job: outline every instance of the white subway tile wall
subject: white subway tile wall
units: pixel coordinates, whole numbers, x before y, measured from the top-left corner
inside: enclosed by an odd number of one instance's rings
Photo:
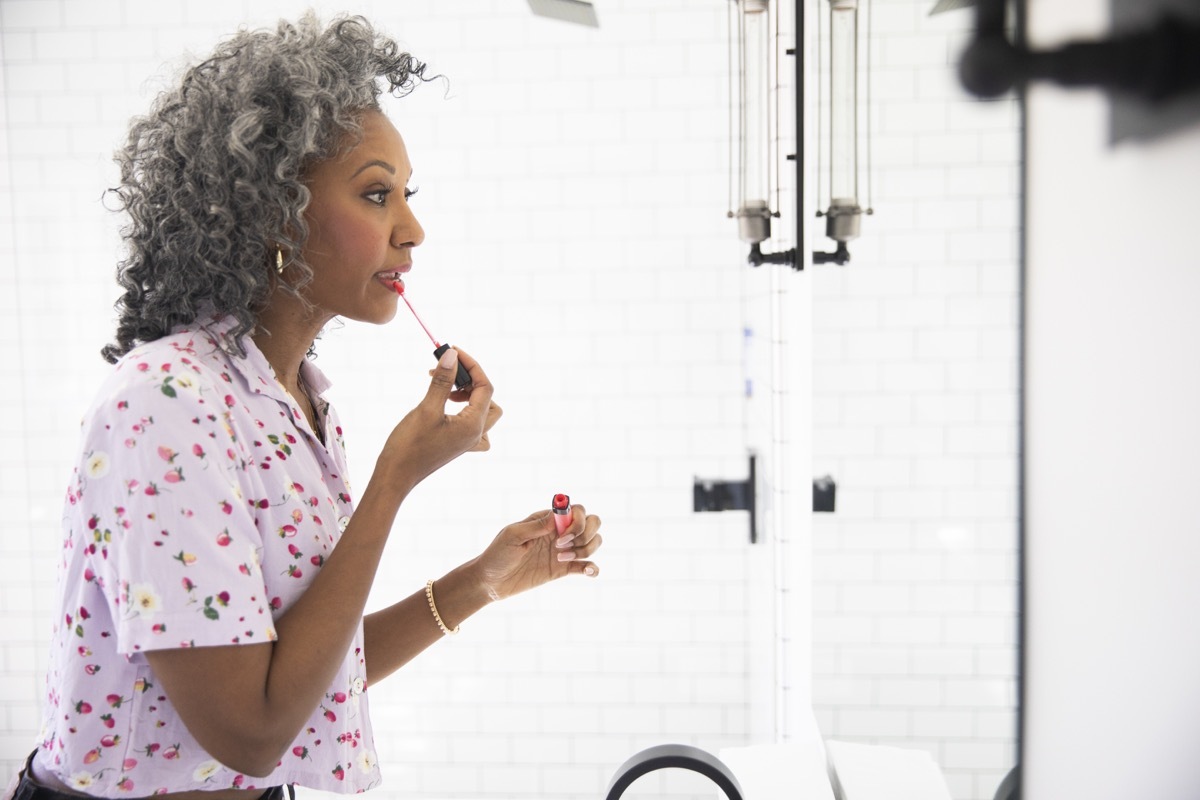
[[[487,456],[467,456],[429,480],[404,506],[374,588],[373,607],[405,595],[481,549],[501,526],[547,504],[551,493],[564,490],[606,520],[601,581],[568,581],[489,609],[371,693],[385,798],[595,798],[624,760],[645,746],[681,740],[713,751],[750,740],[746,514],[693,515],[692,477],[744,475],[741,246],[728,219],[725,5],[670,2],[609,4],[598,32],[533,17],[523,1],[453,4],[433,2],[317,4],[324,17],[341,10],[364,13],[446,76],[386,106],[409,146],[421,190],[414,203],[427,232],[408,289],[433,330],[472,351],[486,364],[506,413]],[[59,513],[80,413],[107,368],[97,354],[112,333],[119,218],[103,210],[101,192],[116,181],[110,157],[131,115],[142,112],[187,53],[202,54],[241,24],[257,26],[300,14],[307,3],[5,2],[0,4],[4,77],[2,271],[4,377],[11,388],[3,402],[3,498],[12,528],[0,546],[13,573],[2,589],[1,755],[6,780],[34,744],[53,599]],[[318,349],[346,426],[356,485],[361,487],[389,428],[422,396],[433,356],[416,323],[403,314],[383,330],[352,324],[328,332]],[[690,781],[658,782],[669,797],[708,796]]]
[[[747,544],[744,514],[692,514],[692,477],[744,477],[746,466],[746,327],[766,345],[769,323],[743,314],[785,278],[748,270],[727,211],[726,0],[600,0],[601,29],[583,29],[532,16],[522,0],[368,2],[56,0],[3,0],[0,5],[3,88],[0,169],[0,372],[10,389],[0,401],[0,491],[10,527],[0,546],[10,573],[0,592],[0,759],[7,779],[36,738],[57,558],[59,509],[80,414],[107,367],[96,354],[111,334],[120,218],[103,210],[102,191],[116,182],[110,156],[131,116],[143,112],[177,67],[241,25],[260,26],[303,11],[364,13],[446,76],[387,106],[414,158],[417,208],[427,233],[409,289],[432,328],[485,362],[506,412],[488,455],[465,457],[429,480],[402,510],[371,604],[405,595],[481,548],[499,528],[565,490],[606,519],[601,581],[561,583],[485,611],[371,694],[385,783],[376,796],[402,798],[597,798],[620,763],[643,747],[678,740],[713,750],[762,738],[752,676],[765,651],[753,585],[762,568]],[[928,748],[946,771],[956,800],[987,797],[1012,759],[1015,433],[1015,111],[1011,104],[972,104],[953,85],[950,65],[967,20],[961,12],[926,19],[926,2],[877,0],[873,32],[877,83],[875,208],[849,267],[819,267],[793,279],[813,286],[813,466],[839,478],[838,514],[816,520],[813,541],[812,700],[825,735]],[[421,396],[430,357],[417,325],[402,317],[380,330],[351,323],[328,332],[318,348],[347,430],[357,487],[393,422]],[[711,797],[687,777],[651,775],[636,784],[643,796]],[[781,680],[807,696],[807,659]],[[792,398],[794,419],[807,421],[807,400]]]
[[[988,800],[1015,761],[1017,508],[1018,110],[1014,100],[983,103],[968,98],[954,82],[954,65],[972,22],[968,12],[928,16],[932,1],[874,0],[872,67],[874,106],[874,216],[864,219],[862,240],[851,243],[852,264],[814,269],[814,471],[838,479],[837,514],[815,516],[812,566],[814,601],[813,705],[823,734],[848,740],[927,749],[942,769],[955,800]]]

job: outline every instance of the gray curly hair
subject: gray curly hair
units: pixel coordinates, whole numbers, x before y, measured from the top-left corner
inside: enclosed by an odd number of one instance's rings
[[[307,165],[330,156],[346,135],[360,136],[362,113],[377,108],[382,90],[401,97],[424,78],[425,66],[360,17],[339,17],[323,28],[311,11],[294,24],[282,20],[274,30],[240,31],[202,62],[186,70],[178,87],[159,96],[148,115],[133,119],[126,144],[116,154],[121,184],[110,191],[131,220],[121,232],[129,250],[116,271],[124,293],[115,306],[120,315],[115,340],[100,352],[111,363],[139,344],[160,338],[209,309],[238,319],[230,332],[235,350],[244,355],[243,337],[252,330],[271,289],[276,248],[288,254],[289,278],[281,287],[293,293],[313,276],[298,255],[309,236],[303,213],[311,197],[302,179]]]

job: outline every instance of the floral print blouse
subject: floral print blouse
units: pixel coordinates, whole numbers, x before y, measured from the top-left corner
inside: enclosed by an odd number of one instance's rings
[[[261,779],[241,774],[215,761],[188,732],[144,657],[147,650],[269,642],[277,638],[274,623],[305,590],[337,542],[353,511],[340,426],[321,394],[330,384],[311,362],[303,363],[301,377],[316,402],[324,445],[249,337],[242,339],[247,355],[239,358],[227,338],[233,319],[198,322],[126,354],[106,381],[84,419],[79,459],[67,492],[59,580],[61,598],[52,639],[44,722],[36,764],[79,792],[101,797],[143,797],[156,793],[296,784],[339,793],[361,792],[380,783],[368,713],[362,624],[325,696],[271,775]]]

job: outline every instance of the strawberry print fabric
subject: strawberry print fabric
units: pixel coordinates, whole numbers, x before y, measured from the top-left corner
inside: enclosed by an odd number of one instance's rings
[[[84,418],[79,458],[65,500],[59,609],[53,634],[38,765],[81,793],[105,797],[142,797],[157,793],[239,787],[247,789],[294,783],[343,794],[364,791],[379,783],[366,694],[362,626],[326,696],[272,774],[264,779],[241,775],[217,762],[188,733],[143,656],[154,649],[261,643],[276,639],[274,621],[303,593],[331,551],[353,512],[340,427],[332,410],[320,396],[330,384],[307,360],[300,373],[316,404],[326,444],[317,437],[252,340],[244,337],[245,357],[238,357],[225,337],[233,319],[196,324],[134,350],[120,360]]]

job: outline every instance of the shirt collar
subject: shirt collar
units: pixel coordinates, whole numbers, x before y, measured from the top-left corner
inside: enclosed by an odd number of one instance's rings
[[[315,396],[323,398],[324,393],[332,386],[332,383],[327,377],[316,365],[312,360],[305,358],[300,365],[300,375],[306,386],[313,392]]]
[[[217,345],[229,358],[230,362],[244,377],[249,388],[256,393],[267,395],[289,406],[295,403],[279,381],[271,365],[248,333],[242,337],[242,346],[245,351],[245,357],[239,356],[230,333],[238,321],[231,315],[208,318],[198,326],[209,334]],[[307,357],[300,364],[300,377],[315,396],[322,397],[332,384],[325,374]]]

